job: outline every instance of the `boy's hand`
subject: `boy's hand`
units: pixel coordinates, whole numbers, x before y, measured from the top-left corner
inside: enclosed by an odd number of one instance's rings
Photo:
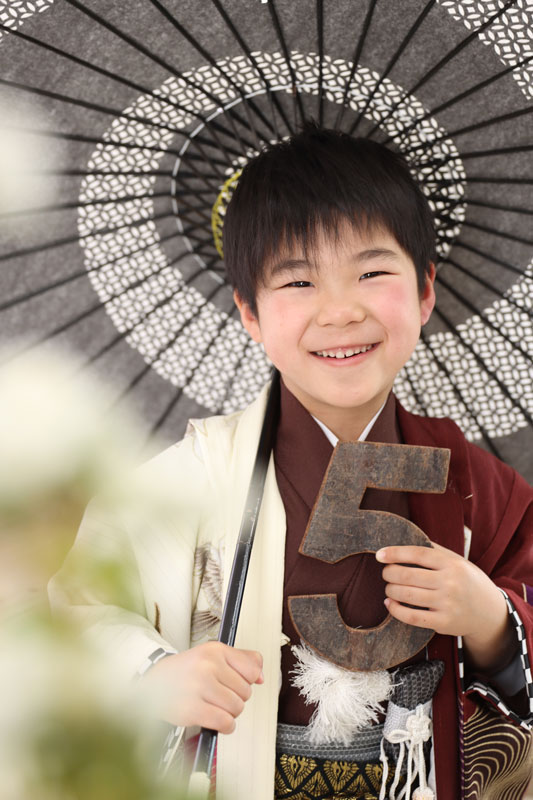
[[[408,624],[432,629],[441,634],[461,635],[472,667],[487,670],[497,669],[502,662],[506,661],[516,638],[508,614],[504,596],[488,576],[476,566],[461,556],[437,544],[430,548],[411,546],[392,546],[384,548],[376,553],[377,560],[388,565],[381,572],[387,584],[385,605],[393,617]],[[404,602],[418,608],[405,607]]]
[[[167,721],[179,726],[199,726],[209,728],[228,735],[235,729],[235,718],[239,716],[251,695],[253,683],[263,684],[262,657],[257,651],[239,650],[218,642],[208,642],[178,654],[165,657],[159,661],[146,673],[145,680],[162,692],[160,716]]]

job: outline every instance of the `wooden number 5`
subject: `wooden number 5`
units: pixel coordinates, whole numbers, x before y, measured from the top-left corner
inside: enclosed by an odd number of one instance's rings
[[[337,444],[333,454],[299,550],[303,554],[333,564],[353,554],[376,551],[388,545],[412,545],[432,547],[429,538],[412,522],[389,512],[359,509],[366,488],[429,493],[445,492],[450,455],[449,450],[439,448],[359,442]],[[336,594],[289,597],[289,610],[297,632],[306,643],[326,659],[353,671],[384,669],[403,662],[421,650],[433,636],[433,630],[407,625],[389,615],[379,626],[367,629],[349,628],[340,616]]]

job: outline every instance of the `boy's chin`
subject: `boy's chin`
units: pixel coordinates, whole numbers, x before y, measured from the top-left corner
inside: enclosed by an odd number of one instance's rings
[[[356,416],[370,412],[374,413],[384,404],[392,389],[392,385],[383,388],[375,392],[362,393],[356,390],[339,389],[335,391],[327,391],[309,392],[294,384],[289,380],[285,380],[282,373],[282,378],[287,388],[312,415],[319,416],[321,411],[326,411],[331,414],[348,415],[352,414]]]

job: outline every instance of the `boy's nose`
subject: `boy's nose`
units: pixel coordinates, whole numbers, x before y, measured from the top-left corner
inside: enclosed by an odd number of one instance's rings
[[[318,325],[334,325],[337,327],[343,327],[354,322],[362,322],[366,317],[366,310],[358,297],[349,292],[339,292],[338,294],[329,296],[322,298],[316,318]]]

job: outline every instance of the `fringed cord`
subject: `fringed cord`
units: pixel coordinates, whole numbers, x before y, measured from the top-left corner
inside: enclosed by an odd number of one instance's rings
[[[418,775],[420,784],[413,794],[412,800],[434,800],[434,792],[427,786],[425,761],[423,747],[425,742],[431,737],[432,726],[430,717],[425,714],[423,704],[416,707],[415,712],[408,717],[405,724],[405,730],[397,729],[391,731],[384,736],[391,744],[399,744],[399,754],[394,779],[389,792],[389,800],[411,800],[411,784]],[[380,750],[380,759],[383,764],[383,772],[379,800],[385,800],[386,786],[389,769],[387,758],[382,740]],[[407,771],[406,784],[398,796],[396,794],[406,749],[407,747]]]
[[[388,776],[389,768],[387,756],[384,747],[384,738],[382,738],[380,745],[380,759],[383,765],[382,776],[382,780],[379,798],[379,800],[385,800],[386,785]]]
[[[393,783],[391,786],[389,794],[389,800],[395,800],[396,795],[396,791],[400,778],[401,774],[401,770],[403,763],[405,752],[405,744],[404,739],[399,742],[400,746],[399,755]],[[393,731],[392,733],[397,733],[397,731]]]

